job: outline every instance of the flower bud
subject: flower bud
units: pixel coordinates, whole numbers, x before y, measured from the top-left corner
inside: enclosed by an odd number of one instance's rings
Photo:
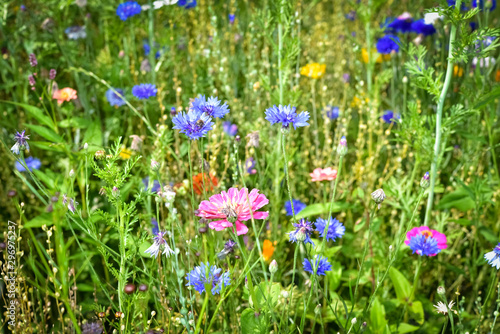
[[[383,190],[384,189],[378,189],[371,194],[372,198],[378,205],[378,209],[380,209],[381,205],[381,203],[385,200],[386,196]]]
[[[296,235],[296,239],[298,242],[302,242],[305,241],[306,237],[306,234],[303,228],[302,228],[298,231],[297,231]]]
[[[357,320],[355,317],[351,320],[351,324],[353,325],[356,324]]]
[[[115,185],[112,189],[112,193],[114,197],[118,197],[120,195],[120,191],[119,190]]]
[[[69,177],[72,178],[74,177],[75,173],[73,169],[71,169],[69,173]]]
[[[83,147],[86,151],[88,148],[88,143],[85,143]]]
[[[276,261],[277,260],[272,260],[272,261],[269,266],[269,270],[271,274],[272,274],[276,273],[278,269],[278,265]]]
[[[137,287],[133,284],[129,283],[130,284],[126,284],[124,288],[124,292],[127,294],[131,294],[135,292],[136,288]]]
[[[151,160],[151,170],[155,172],[157,172],[160,168],[160,163],[154,160]]]
[[[314,312],[317,315],[321,315],[322,306],[323,305],[319,304],[315,307]]]
[[[444,287],[440,286],[437,288],[437,293],[440,295],[444,296],[446,292]]]
[[[424,189],[428,188],[430,184],[429,179],[430,179],[429,174],[429,172],[426,172],[422,178],[420,182],[420,186]]]
[[[337,148],[337,153],[342,157],[346,155],[348,151],[347,145],[347,141],[345,136],[342,136],[342,137]]]
[[[100,160],[104,158],[105,156],[105,151],[101,150],[99,150],[95,152],[95,156],[94,154],[95,159]]]

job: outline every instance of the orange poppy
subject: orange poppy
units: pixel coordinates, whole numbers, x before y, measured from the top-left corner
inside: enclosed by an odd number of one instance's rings
[[[500,70],[497,70],[495,80],[497,81],[495,82],[500,82]]]
[[[271,258],[274,252],[275,248],[272,242],[271,241],[266,239],[263,244],[263,257],[265,261],[269,261]]]
[[[218,185],[218,181],[216,177],[212,174],[210,174],[210,179],[206,173],[200,173],[194,176],[193,177],[193,186],[195,193],[199,195],[203,193],[203,189],[205,186],[205,191],[213,190],[213,187]]]

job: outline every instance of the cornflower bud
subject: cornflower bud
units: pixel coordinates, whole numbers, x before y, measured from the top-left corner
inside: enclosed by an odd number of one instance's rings
[[[347,141],[345,136],[342,136],[338,146],[337,149],[337,153],[342,157],[346,155],[348,151],[347,145]]]
[[[380,209],[381,205],[381,203],[385,200],[386,196],[383,190],[384,189],[378,189],[371,194],[372,198],[378,205],[378,209]]]
[[[424,189],[428,188],[430,184],[429,179],[430,179],[429,174],[429,172],[426,172],[422,178],[420,182],[420,186]]]
[[[269,270],[271,274],[272,274],[276,273],[278,269],[278,265],[276,261],[277,260],[272,260],[272,261],[269,266]]]

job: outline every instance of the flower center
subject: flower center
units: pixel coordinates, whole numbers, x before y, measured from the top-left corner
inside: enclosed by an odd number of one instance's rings
[[[237,220],[238,216],[236,211],[234,207],[230,204],[228,203],[221,209],[221,213],[225,215],[227,220],[231,223],[233,223]]]
[[[429,230],[425,230],[420,233],[426,238],[426,239],[433,236],[432,232]]]

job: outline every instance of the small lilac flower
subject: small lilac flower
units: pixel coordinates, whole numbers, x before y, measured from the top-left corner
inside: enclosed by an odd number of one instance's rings
[[[105,94],[105,96],[110,105],[119,107],[124,105],[126,104],[125,100],[113,91],[113,89],[108,89]],[[122,89],[114,88],[114,90],[122,96],[124,96],[124,92]]]
[[[69,39],[75,40],[82,39],[87,37],[86,30],[85,26],[71,26],[73,27],[68,27],[65,31],[66,34]]]
[[[129,18],[140,13],[141,13],[142,8],[141,7],[137,2],[133,1],[126,1],[128,2],[122,3],[117,7],[116,12],[116,13],[122,21],[125,21]]]
[[[162,245],[163,247],[163,254],[165,254],[167,258],[168,257],[172,254],[174,254],[174,252],[169,246],[165,238],[166,231],[164,232],[159,231],[159,232],[154,235],[153,240],[154,240],[153,245],[150,246],[145,252],[145,253],[150,254],[152,258],[154,255],[155,259],[161,251]]]
[[[292,225],[296,228],[295,229],[294,231],[288,233],[289,235],[289,241],[292,242],[299,242],[303,241],[305,243],[309,243],[313,245],[314,247],[314,243],[310,237],[313,230],[312,223],[304,219],[301,219],[298,223]]]
[[[37,169],[37,170],[41,167],[41,163],[39,159],[31,157],[27,157],[25,160],[25,164],[31,172],[33,169]],[[20,172],[22,172],[26,171],[26,168],[18,161],[16,161],[15,165],[17,170]]]
[[[436,33],[436,30],[433,25],[429,25],[425,23],[424,19],[419,19],[421,20],[414,21],[411,26],[412,31],[418,34],[423,34],[421,35],[427,36],[432,35]]]
[[[197,3],[197,1],[195,0],[179,0],[177,3],[178,6],[183,7],[186,9],[188,9],[196,7]]]
[[[186,134],[187,137],[193,140],[196,140],[200,138],[205,136],[212,128],[214,124],[211,119],[207,114],[195,109],[192,109],[187,112],[189,113],[180,112],[174,117],[172,121],[174,125],[173,129],[178,129],[182,133]]]
[[[63,194],[63,198],[62,203],[63,205],[67,205],[68,210],[72,212],[74,214],[76,211],[76,206],[79,204],[73,199],[68,197],[67,194]]]
[[[285,208],[287,217],[288,216],[292,216],[293,214],[292,209],[292,205],[290,204],[293,204],[293,209],[296,215],[300,212],[307,207],[307,205],[299,200],[297,199],[292,199],[292,202],[288,201],[285,202]]]
[[[29,60],[30,64],[32,67],[36,67],[38,64],[37,59],[35,54],[31,53],[30,55],[29,53]]]
[[[161,189],[161,186],[158,180],[154,180],[151,190],[151,192],[155,193],[156,192]],[[142,181],[145,187],[146,192],[147,191],[149,187],[149,175],[142,180]]]
[[[348,73],[344,73],[343,76],[343,80],[345,84],[348,84],[350,81],[350,75]]]
[[[228,15],[229,21],[230,24],[234,24],[235,20],[235,14],[230,14]]]
[[[152,218],[151,221],[152,227],[152,231],[153,235],[159,235],[157,234],[161,231],[159,231],[159,226],[157,220],[154,218]]]
[[[356,18],[356,11],[352,10],[349,13],[345,14],[345,18],[351,21],[354,21]]]
[[[224,260],[228,254],[232,253],[236,247],[237,245],[238,244],[231,239],[225,243],[224,248],[222,251],[217,254],[217,258],[220,260]]]
[[[333,120],[336,119],[338,119],[340,114],[340,110],[338,106],[332,106],[328,105],[326,108],[326,113],[327,117]]]
[[[325,231],[327,223],[328,225],[328,229],[326,235],[326,241],[330,240],[335,241],[338,237],[340,240],[345,233],[345,226],[335,218],[334,219],[330,218],[328,222],[322,218],[318,218],[315,223],[316,229],[320,234],[321,237],[325,237]]]
[[[319,276],[321,275],[325,276],[327,272],[332,270],[332,268],[326,257],[315,255],[313,259],[309,260],[308,258],[304,259],[303,264],[304,270],[312,274],[315,274]]]
[[[49,72],[49,78],[50,80],[54,80],[56,76],[57,72],[55,69],[51,69]]]
[[[389,54],[393,52],[399,52],[399,47],[398,43],[400,43],[400,41],[399,37],[392,35],[386,35],[378,40],[376,44],[377,51],[381,54]]]
[[[496,267],[497,270],[500,269],[500,243],[498,243],[496,247],[492,251],[485,254],[484,257],[492,267]]]
[[[145,84],[141,84],[134,86],[132,90],[132,94],[137,98],[141,100],[156,96],[157,92],[157,90],[156,86],[152,84],[147,83]]]
[[[400,116],[398,113],[394,113],[394,112],[390,110],[386,110],[383,115],[381,117],[384,122],[389,124],[397,122],[400,118]]]
[[[82,325],[82,334],[101,334],[103,333],[103,329],[101,324],[97,322],[88,322]]]
[[[28,143],[29,135],[25,135],[25,131],[24,129],[21,133],[17,132],[16,133],[13,139],[17,142],[12,146],[11,151],[16,154],[19,155],[21,149],[26,150],[29,152],[29,145]]]
[[[36,83],[36,81],[33,75],[29,75],[28,78],[28,79],[30,86],[34,86]]]
[[[230,112],[227,103],[220,105],[221,101],[216,98],[218,97],[210,97],[207,101],[204,95],[201,95],[195,99],[192,104],[193,105],[192,109],[205,113],[210,117],[223,118],[226,114]]]
[[[191,286],[197,291],[201,294],[205,291],[205,285],[208,284],[212,286],[211,291],[213,295],[220,294],[223,285],[225,287],[230,285],[230,273],[228,272],[222,273],[222,269],[218,268],[214,265],[210,266],[209,262],[205,263],[202,262],[199,266],[196,267],[190,272],[185,276],[188,282],[185,286]]]
[[[257,173],[257,170],[254,168],[256,164],[256,162],[253,157],[249,157],[245,162],[245,168],[248,174],[252,175]]]
[[[233,137],[237,134],[238,128],[236,124],[233,124],[229,121],[224,121],[223,124],[223,131],[230,136]]]
[[[309,120],[309,113],[306,111],[304,111],[299,114],[296,113],[296,107],[292,107],[291,105],[285,106],[280,105],[278,106],[274,105],[273,107],[266,109],[265,113],[266,115],[265,119],[269,121],[273,125],[277,123],[281,123],[283,129],[288,129],[290,124],[292,124],[294,128],[301,127],[308,125],[307,121]]]

